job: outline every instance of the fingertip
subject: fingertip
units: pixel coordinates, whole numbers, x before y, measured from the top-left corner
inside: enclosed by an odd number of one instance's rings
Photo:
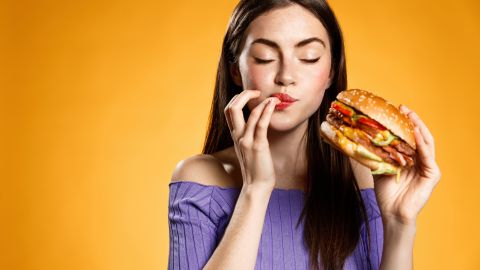
[[[278,103],[276,99],[272,99],[270,102],[272,109],[275,109],[276,106],[279,102]]]
[[[260,91],[258,90],[253,89],[249,89],[245,91],[247,91],[247,92],[255,96],[259,95],[260,93]]]
[[[416,123],[418,123],[419,118],[417,114],[415,112],[411,111],[410,111],[408,115],[410,119],[411,119]]]

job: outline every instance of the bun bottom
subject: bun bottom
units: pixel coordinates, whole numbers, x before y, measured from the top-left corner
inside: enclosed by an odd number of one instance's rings
[[[357,144],[346,137],[342,135],[336,135],[338,134],[342,134],[341,131],[326,121],[321,123],[320,133],[322,138],[328,143],[343,153],[359,162],[370,169],[374,174],[397,174],[401,169],[391,164],[381,161],[376,161],[365,157],[359,154],[356,150]],[[376,171],[375,173],[372,171]]]

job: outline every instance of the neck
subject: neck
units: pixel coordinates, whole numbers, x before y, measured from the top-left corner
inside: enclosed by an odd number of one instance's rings
[[[305,155],[306,151],[306,140],[303,136],[307,130],[308,124],[308,120],[293,129],[288,131],[277,131],[269,129],[267,135],[272,156],[276,177],[277,185],[289,187],[304,187],[306,179],[306,159]]]

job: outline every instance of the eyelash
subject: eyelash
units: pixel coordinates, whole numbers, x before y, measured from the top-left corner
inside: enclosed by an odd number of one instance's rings
[[[267,64],[275,60],[267,60],[256,58],[255,59],[256,63],[261,64]],[[315,58],[317,59],[303,59],[301,60],[307,63],[311,63],[312,64],[317,62],[320,58]]]

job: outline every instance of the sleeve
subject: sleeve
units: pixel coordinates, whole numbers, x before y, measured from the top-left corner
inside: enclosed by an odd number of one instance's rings
[[[195,269],[202,269],[215,250],[217,243],[217,236],[218,220],[211,218],[210,211],[211,199],[214,188],[210,186],[195,185],[188,182],[175,182],[169,184],[169,201],[168,212],[169,234],[169,249],[168,270]]]
[[[368,218],[368,224],[370,235],[370,240],[369,242],[367,227],[365,223],[361,225],[360,234],[360,239],[356,249],[354,252],[355,264],[358,269],[379,269],[383,250],[383,225],[380,211],[376,199],[375,194],[373,189],[364,190],[363,198],[367,212]],[[368,244],[370,244],[370,254],[368,251]]]

